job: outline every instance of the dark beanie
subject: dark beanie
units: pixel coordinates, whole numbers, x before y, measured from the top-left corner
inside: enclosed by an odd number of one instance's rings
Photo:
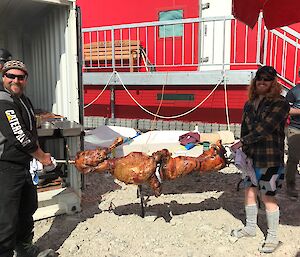
[[[28,72],[26,67],[24,63],[18,60],[13,60],[6,62],[3,67],[2,70],[2,74],[5,74],[8,70],[12,69],[16,69],[21,70],[27,75],[28,75]]]
[[[8,61],[12,59],[12,55],[11,54],[8,50],[1,48],[0,49],[0,63],[3,64]]]

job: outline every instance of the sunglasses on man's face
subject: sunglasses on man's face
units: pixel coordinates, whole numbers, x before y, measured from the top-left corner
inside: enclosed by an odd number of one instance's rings
[[[24,80],[26,77],[26,75],[17,75],[9,73],[6,73],[3,75],[10,79],[14,80],[16,78],[19,80]]]
[[[272,81],[275,79],[272,77],[267,77],[257,76],[256,79],[258,81],[269,81],[267,82]]]

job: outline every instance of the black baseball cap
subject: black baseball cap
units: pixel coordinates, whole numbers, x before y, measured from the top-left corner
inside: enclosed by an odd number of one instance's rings
[[[274,67],[270,66],[262,66],[262,67],[258,69],[256,73],[255,78],[259,78],[263,75],[264,75],[268,78],[274,80],[277,76],[277,72]]]
[[[8,50],[1,48],[0,49],[0,64],[4,64],[6,62],[11,60],[12,59],[12,55],[11,54]]]

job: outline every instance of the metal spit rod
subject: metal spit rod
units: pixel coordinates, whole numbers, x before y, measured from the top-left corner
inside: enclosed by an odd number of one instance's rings
[[[67,160],[69,161],[65,160],[55,160],[57,164],[58,163],[61,164],[59,163],[66,164],[75,164],[75,161],[73,160]]]

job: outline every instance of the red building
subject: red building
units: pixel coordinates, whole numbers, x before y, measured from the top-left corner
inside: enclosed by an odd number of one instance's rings
[[[83,41],[85,47],[84,86],[85,116],[96,116],[139,119],[154,119],[155,114],[157,119],[207,122],[214,123],[240,123],[242,110],[247,97],[247,87],[257,67],[264,64],[273,65],[282,77],[281,82],[287,87],[293,86],[297,79],[297,71],[300,64],[298,39],[299,39],[300,24],[270,32],[264,29],[263,22],[257,24],[253,30],[229,17],[231,10],[231,0],[216,0],[200,4],[200,0],[131,1],[104,1],[76,0],[82,11]],[[112,42],[138,42],[138,49],[128,60],[123,57],[136,46],[130,43],[125,47]],[[109,59],[107,52],[111,50]],[[100,47],[102,52],[100,57]]]

